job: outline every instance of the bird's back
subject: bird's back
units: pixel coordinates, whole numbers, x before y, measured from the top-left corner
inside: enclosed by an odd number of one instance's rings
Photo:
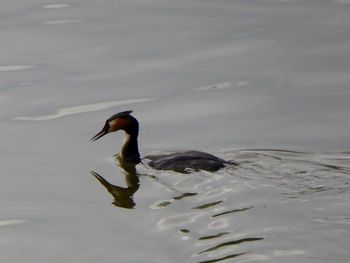
[[[218,170],[224,167],[228,162],[222,159],[208,153],[197,151],[187,151],[183,152],[179,152],[161,155],[148,155],[144,158],[150,160],[148,164],[151,167],[158,170],[171,170],[182,173],[186,173],[190,170],[204,170],[213,172]]]

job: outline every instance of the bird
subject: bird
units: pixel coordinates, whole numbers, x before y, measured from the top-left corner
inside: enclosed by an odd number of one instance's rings
[[[120,112],[115,114],[106,120],[105,124],[101,131],[92,137],[90,141],[96,141],[107,134],[121,130],[124,131],[124,138],[118,158],[125,163],[131,165],[135,165],[142,163],[147,160],[150,167],[157,170],[172,170],[181,173],[188,173],[192,171],[196,171],[203,170],[211,172],[215,172],[224,167],[231,164],[235,164],[234,162],[225,160],[208,153],[194,150],[188,151],[183,151],[157,155],[147,155],[142,158],[139,152],[138,142],[139,128],[139,123],[137,119],[131,115],[132,110]]]

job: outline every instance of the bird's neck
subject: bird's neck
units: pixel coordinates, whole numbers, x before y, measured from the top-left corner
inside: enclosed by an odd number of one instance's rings
[[[137,139],[138,137],[138,133],[131,133],[125,132],[123,143],[120,154],[120,156],[125,162],[130,163],[137,164],[141,162],[140,156],[138,148],[138,143]]]

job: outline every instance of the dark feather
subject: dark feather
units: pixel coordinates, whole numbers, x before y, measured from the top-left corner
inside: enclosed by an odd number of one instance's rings
[[[121,112],[115,114],[109,118],[108,118],[106,122],[109,122],[117,118],[122,117],[122,118],[125,117],[129,116],[131,112],[133,111],[130,110]]]

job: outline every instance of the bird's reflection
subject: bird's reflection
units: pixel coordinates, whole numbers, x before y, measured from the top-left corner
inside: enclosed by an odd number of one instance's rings
[[[116,206],[124,208],[134,208],[135,204],[133,197],[134,193],[139,189],[139,178],[137,174],[135,165],[128,163],[123,162],[122,159],[116,156],[117,162],[122,169],[122,173],[124,174],[127,187],[123,187],[115,185],[113,185],[106,180],[99,174],[91,170],[91,174],[106,188],[109,193],[113,196],[114,200],[112,203]]]

